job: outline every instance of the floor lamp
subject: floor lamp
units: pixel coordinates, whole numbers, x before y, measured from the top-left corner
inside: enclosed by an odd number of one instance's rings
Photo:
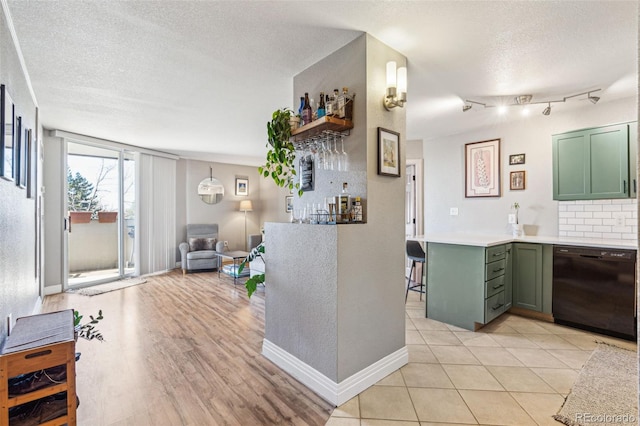
[[[247,212],[249,212],[253,210],[251,200],[244,200],[240,202],[240,206],[239,211],[244,212],[245,226],[244,231],[244,235],[245,251],[247,251]]]

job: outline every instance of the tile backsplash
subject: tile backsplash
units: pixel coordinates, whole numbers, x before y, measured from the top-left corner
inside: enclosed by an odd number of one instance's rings
[[[633,240],[637,239],[638,228],[637,199],[614,199],[612,200],[596,200],[560,201],[558,205],[559,229],[558,236],[591,238],[614,239],[626,239]]]

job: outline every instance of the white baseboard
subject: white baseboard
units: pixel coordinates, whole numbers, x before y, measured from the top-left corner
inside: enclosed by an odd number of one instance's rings
[[[55,294],[62,293],[62,286],[61,284],[59,285],[45,286],[44,289],[44,295],[46,296]]]
[[[312,367],[290,354],[268,340],[264,338],[262,354],[280,368],[291,375],[310,389],[327,401],[337,406],[341,405],[385,377],[408,363],[408,351],[406,346],[387,356],[340,382],[336,383]]]

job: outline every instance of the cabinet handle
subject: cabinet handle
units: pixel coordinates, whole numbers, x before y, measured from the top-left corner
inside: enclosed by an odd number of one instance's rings
[[[636,193],[637,193],[637,184],[636,179],[633,179],[633,192]]]
[[[494,311],[502,307],[503,305],[504,307],[504,303],[501,304],[494,307],[492,307],[493,312]]]
[[[503,252],[501,253],[494,253],[493,256],[494,257],[500,256],[504,254]]]
[[[627,184],[626,180],[623,180],[623,192],[626,193],[627,191]]]
[[[505,285],[503,284],[500,285],[491,287],[494,289],[497,289],[502,287]]]
[[[504,270],[506,268],[497,268],[499,269],[494,269],[493,271],[494,273],[499,272]]]

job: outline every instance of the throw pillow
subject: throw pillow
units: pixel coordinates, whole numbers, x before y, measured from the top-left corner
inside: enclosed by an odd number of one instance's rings
[[[216,238],[193,238],[193,237],[188,240],[190,251],[213,250],[215,250]]]

